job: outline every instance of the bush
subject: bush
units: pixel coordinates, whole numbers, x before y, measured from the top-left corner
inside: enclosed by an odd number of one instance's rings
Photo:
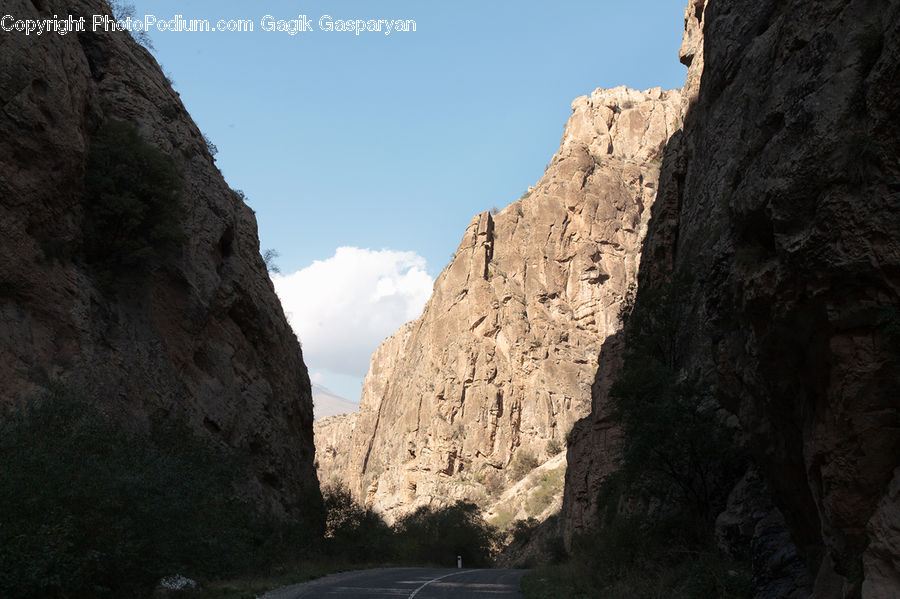
[[[327,485],[322,491],[327,514],[325,534],[325,548],[331,556],[349,556],[362,562],[383,559],[392,560],[396,554],[396,545],[392,530],[381,517],[370,509],[362,507],[354,501],[348,489],[339,485]]]
[[[625,325],[626,352],[622,373],[610,390],[614,416],[622,430],[622,458],[619,470],[605,479],[598,494],[598,528],[574,541],[572,559],[561,566],[532,572],[522,580],[526,598],[609,596],[622,598],[665,597],[688,599],[715,597],[739,598],[753,596],[748,565],[730,558],[717,550],[712,525],[738,477],[747,466],[718,415],[718,406],[711,387],[681,372],[687,332],[682,329],[691,279],[677,276],[671,283],[635,294],[630,289],[623,300],[620,317]]]
[[[621,472],[626,486],[676,510],[686,509],[706,520],[711,520],[724,505],[728,493],[746,468],[746,462],[736,449],[730,434],[721,421],[716,400],[711,389],[699,381],[686,378],[678,371],[682,351],[681,314],[690,281],[683,277],[644,295],[626,319],[627,348],[623,372],[611,388],[610,395],[615,409],[614,416],[622,425],[624,438]]]
[[[84,177],[85,209],[83,227],[83,251],[86,262],[93,267],[101,283],[109,284],[124,276],[142,276],[158,267],[183,243],[184,235],[180,225],[182,214],[179,198],[182,181],[170,159],[142,138],[134,126],[123,121],[109,120],[101,127],[92,141]]]
[[[476,477],[476,481],[483,485],[488,495],[495,497],[501,495],[505,489],[505,488],[502,476],[492,466],[486,466]]]
[[[546,451],[548,456],[553,456],[557,455],[563,451],[565,447],[559,440],[555,439],[551,439],[547,441]]]
[[[99,410],[73,394],[58,388],[0,423],[0,561],[0,596],[16,599],[44,597],[138,597],[147,593],[162,576],[180,573],[193,578],[231,571],[246,564],[249,556],[258,555],[276,528],[235,496],[233,474],[242,467],[233,455],[207,445],[181,425],[157,423],[148,437],[123,429]]]
[[[548,598],[586,598],[600,596],[621,598],[668,597],[675,599],[703,599],[722,597],[733,599],[752,597],[750,570],[746,565],[718,553],[705,531],[694,521],[675,518],[651,521],[644,518],[620,517],[603,529],[575,538],[573,549],[576,557],[562,565],[538,570],[528,574],[522,584],[525,599]]]
[[[564,482],[565,469],[561,467],[554,470],[542,472],[537,479],[534,489],[530,493],[526,501],[527,512],[531,515],[536,516],[538,515],[551,505],[555,497],[562,494]]]
[[[524,449],[520,449],[516,454],[510,465],[510,475],[513,481],[519,481],[525,476],[537,467],[540,463],[531,451]]]
[[[497,539],[497,530],[485,522],[478,506],[472,503],[460,501],[451,506],[440,508],[422,506],[412,513],[400,519],[394,527],[400,546],[400,558],[409,563],[427,563],[436,565],[455,566],[457,556],[462,556],[464,566],[487,567],[491,565],[494,549]]]

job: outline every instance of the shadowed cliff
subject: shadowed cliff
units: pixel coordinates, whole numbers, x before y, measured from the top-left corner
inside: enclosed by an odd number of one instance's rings
[[[756,465],[733,490],[716,528],[723,549],[765,539],[773,512],[783,515],[800,560],[809,568],[815,597],[890,597],[900,585],[897,519],[900,442],[897,396],[900,380],[897,332],[900,297],[900,167],[895,159],[900,149],[900,77],[900,2],[753,2],[712,0],[689,5],[686,22],[702,32],[702,78],[686,117],[683,134],[669,142],[643,253],[634,317],[647,316],[655,308],[648,299],[681,279],[677,326],[672,333],[678,349],[674,365],[681,380],[700,380],[709,385],[718,404],[729,412],[737,446],[747,451]],[[564,514],[573,528],[595,525],[597,493],[605,476],[616,468],[618,445],[606,445],[609,383],[633,340],[627,327],[621,352],[602,351],[592,415],[581,423],[568,455],[571,463],[612,450],[578,475],[570,469]],[[752,554],[757,583],[765,582],[766,554]],[[759,591],[761,596],[785,596],[790,586]],[[694,70],[698,54],[683,54]]]
[[[5,410],[60,382],[135,431],[146,430],[152,415],[185,421],[194,432],[250,458],[241,486],[265,510],[291,518],[314,512],[321,501],[313,468],[312,409],[309,380],[297,340],[287,323],[261,257],[254,214],[223,179],[201,134],[152,56],[126,33],[88,33],[28,35],[13,32],[0,34],[0,381],[0,408]],[[80,16],[108,13],[108,5],[98,0],[16,0],[4,3],[4,10],[22,19],[52,18],[54,14]]]

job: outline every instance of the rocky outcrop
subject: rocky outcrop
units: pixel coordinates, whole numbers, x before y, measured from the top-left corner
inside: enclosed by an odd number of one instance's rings
[[[86,33],[30,35],[0,32],[0,370],[0,403],[9,408],[56,380],[83,393],[111,413],[139,427],[154,413],[184,418],[194,430],[249,455],[248,492],[276,513],[304,512],[301,499],[316,500],[310,385],[298,342],[287,323],[260,254],[254,214],[222,179],[202,136],[152,56],[125,33]],[[124,274],[130,282],[102,283],[85,258],[88,207],[84,183],[89,153],[103,124],[115,120],[131,123],[145,140],[171,159],[182,180],[178,226],[182,242],[177,250],[154,268]],[[3,10],[19,19],[52,18],[54,14],[89,17],[110,10],[100,0],[10,0]]]
[[[358,412],[354,413],[328,416],[315,421],[314,427],[316,450],[316,464],[319,481],[323,487],[347,486],[347,482],[341,477],[347,468],[347,462],[349,455],[349,442],[353,435],[356,424]]]
[[[689,100],[684,130],[667,148],[659,190],[643,251],[638,295],[663,285],[678,272],[692,280],[684,305],[679,334],[682,370],[714,383],[720,403],[736,416],[742,442],[752,453],[803,558],[812,567],[815,597],[894,597],[900,587],[897,477],[900,448],[898,317],[900,313],[900,163],[900,34],[900,2],[752,2],[740,0],[710,0],[705,8],[692,0],[688,10],[688,33],[682,55],[695,68],[697,31],[703,31],[703,68],[695,100]],[[574,528],[590,521],[593,473],[585,478],[568,477],[564,516]],[[592,416],[580,425],[568,461],[596,452],[602,427],[605,397],[595,394]],[[691,14],[702,17],[697,30]]]
[[[576,99],[559,149],[540,182],[523,197],[496,214],[482,213],[472,220],[455,255],[435,283],[434,292],[421,317],[391,336],[373,355],[349,449],[346,469],[338,474],[357,495],[392,519],[398,512],[463,498],[481,500],[519,480],[510,470],[542,462],[559,451],[573,422],[587,413],[590,388],[601,343],[619,328],[619,305],[635,278],[640,257],[638,251],[656,189],[662,149],[670,135],[680,127],[681,94],[657,89],[640,92],[621,87]]]
[[[608,391],[622,369],[624,341],[618,333],[607,338],[602,346],[591,390],[591,411],[589,416],[575,423],[569,437],[568,456],[569,466],[566,475],[566,489],[561,516],[561,531],[569,547],[574,536],[586,532],[596,524],[597,502],[603,480],[618,468],[621,441],[619,427],[611,412]],[[706,0],[690,0],[685,11],[683,43],[679,51],[679,60],[688,67],[686,82],[681,95],[681,121],[696,99],[703,70],[703,18]],[[679,128],[667,141],[657,195],[653,201],[678,205],[677,172],[684,159],[681,141],[682,132]],[[653,222],[656,234],[653,240],[645,240],[641,249],[643,262],[657,261],[669,251],[668,241],[672,240],[671,223],[665,228],[658,217]],[[670,236],[661,234],[664,229]]]

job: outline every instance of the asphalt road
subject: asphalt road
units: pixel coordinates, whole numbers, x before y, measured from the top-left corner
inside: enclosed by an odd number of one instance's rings
[[[408,599],[521,599],[519,583],[526,570],[407,568],[390,568],[341,573],[307,583],[295,585],[266,593],[261,599],[339,598],[354,599],[366,599],[390,597]]]

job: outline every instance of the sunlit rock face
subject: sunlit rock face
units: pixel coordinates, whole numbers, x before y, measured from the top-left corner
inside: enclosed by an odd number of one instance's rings
[[[320,454],[320,478],[344,480],[356,495],[391,519],[418,506],[468,499],[485,503],[515,482],[509,468],[521,453],[542,462],[565,447],[566,436],[574,422],[588,413],[598,353],[604,340],[619,328],[618,309],[630,285],[636,281],[640,247],[655,194],[662,152],[670,135],[681,127],[681,94],[677,91],[634,91],[622,87],[577,98],[559,149],[539,182],[520,199],[495,214],[485,212],[473,218],[454,256],[435,283],[434,292],[421,317],[401,328],[374,353],[364,386],[360,411],[346,437],[350,442],[330,450],[326,460]]]
[[[317,483],[313,467],[312,406],[309,381],[298,342],[287,323],[260,255],[255,217],[239,196],[226,185],[199,131],[153,57],[124,33],[87,33],[28,35],[13,32],[0,35],[0,290],[0,405],[9,408],[57,380],[103,406],[106,411],[141,429],[153,414],[184,419],[196,432],[230,446],[249,457],[244,489],[264,507],[283,515],[306,512],[305,500],[317,503]],[[179,227],[184,243],[153,271],[125,273],[140,282],[101,284],[83,258],[86,207],[84,177],[90,149],[103,123],[113,120],[130,122],[147,142],[171,160],[182,179]],[[105,3],[95,0],[8,0],[2,10],[20,19],[52,18],[54,14],[88,17],[109,12]]]

